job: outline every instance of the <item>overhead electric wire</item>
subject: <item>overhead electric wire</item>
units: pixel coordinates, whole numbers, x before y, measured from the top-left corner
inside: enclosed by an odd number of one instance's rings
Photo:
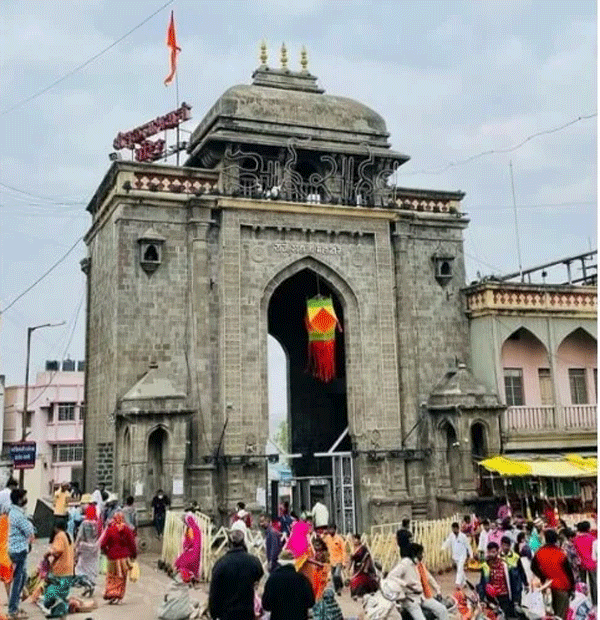
[[[444,173],[450,168],[462,165],[488,155],[510,153],[519,149],[531,140],[537,137],[558,132],[567,128],[581,121],[590,119],[597,116],[597,112],[586,115],[582,115],[560,126],[545,130],[540,131],[530,135],[518,143],[510,147],[498,149],[490,149],[456,162],[450,162],[442,167],[437,169],[427,170],[423,170],[408,172],[401,172],[397,171],[395,175],[402,176],[410,176],[419,174],[430,175],[436,175]]]
[[[4,188],[20,194],[24,194],[26,196],[58,205],[81,205],[86,204],[83,202],[77,202],[73,201],[59,200],[54,197],[45,196],[33,193],[8,185],[4,183],[0,182],[0,186]],[[17,196],[11,196],[12,198],[23,199]]]
[[[83,238],[82,234],[75,242],[60,259],[59,259],[41,276],[32,284],[21,293],[15,298],[4,308],[0,310],[0,314],[2,314],[12,307],[15,303],[23,297],[48,275],[59,265],[63,262],[74,249]]]
[[[169,0],[141,22],[118,39],[90,58],[44,88],[1,111],[0,112],[0,117],[17,109],[35,99],[48,91],[65,80],[69,77],[78,72],[99,58],[149,21],[168,6],[172,4],[175,0]]]

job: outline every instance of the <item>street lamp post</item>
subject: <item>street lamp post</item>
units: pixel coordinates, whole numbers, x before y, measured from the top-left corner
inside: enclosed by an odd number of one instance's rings
[[[30,363],[31,335],[35,330],[48,327],[57,327],[65,324],[64,320],[63,322],[55,324],[48,323],[27,328],[27,339],[26,364],[24,394],[24,402],[22,416],[22,425],[21,442],[26,441],[26,425],[28,402],[29,365]],[[19,476],[19,484],[20,488],[24,488],[24,469],[20,469]]]

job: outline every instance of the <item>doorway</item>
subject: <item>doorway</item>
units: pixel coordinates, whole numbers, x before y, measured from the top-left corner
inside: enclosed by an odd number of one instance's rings
[[[148,491],[154,493],[161,488],[165,491],[164,460],[168,450],[168,432],[162,427],[158,427],[149,435],[148,442]]]
[[[274,291],[268,304],[268,333],[279,342],[286,358],[285,383],[279,380],[279,401],[284,400],[287,407],[287,420],[289,427],[289,452],[297,456],[290,460],[292,491],[292,509],[299,513],[304,510],[309,511],[318,498],[328,507],[331,520],[336,512],[335,507],[334,458],[320,458],[314,455],[325,453],[337,442],[336,451],[350,454],[351,446],[349,434],[344,432],[348,426],[346,382],[346,359],[344,325],[344,311],[339,294],[328,281],[310,268],[305,268],[285,280]],[[336,369],[335,378],[327,383],[313,377],[308,370],[308,337],[305,321],[308,300],[319,295],[332,298],[334,309],[343,330],[335,333],[335,357]],[[269,369],[269,381],[276,378],[276,373]],[[336,441],[343,435],[341,442]]]

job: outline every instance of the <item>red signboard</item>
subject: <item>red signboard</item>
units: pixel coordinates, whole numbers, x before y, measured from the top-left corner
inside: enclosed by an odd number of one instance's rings
[[[178,109],[171,112],[132,130],[124,133],[119,132],[113,143],[113,148],[117,150],[124,148],[135,149],[135,145],[145,143],[147,138],[151,136],[166,130],[175,128],[182,122],[189,120],[191,117],[190,111],[192,107],[184,102]],[[137,160],[141,162],[147,160]]]
[[[140,148],[135,149],[135,158],[137,162],[154,161],[161,158],[164,154],[165,144],[165,140],[161,139],[155,141],[146,140],[140,144]]]

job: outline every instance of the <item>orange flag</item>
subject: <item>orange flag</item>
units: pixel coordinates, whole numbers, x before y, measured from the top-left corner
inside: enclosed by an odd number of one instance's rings
[[[166,43],[171,50],[170,57],[170,73],[164,81],[165,86],[166,85],[170,84],[174,77],[176,72],[177,53],[182,50],[177,45],[173,11],[171,11],[171,16],[168,28]]]

